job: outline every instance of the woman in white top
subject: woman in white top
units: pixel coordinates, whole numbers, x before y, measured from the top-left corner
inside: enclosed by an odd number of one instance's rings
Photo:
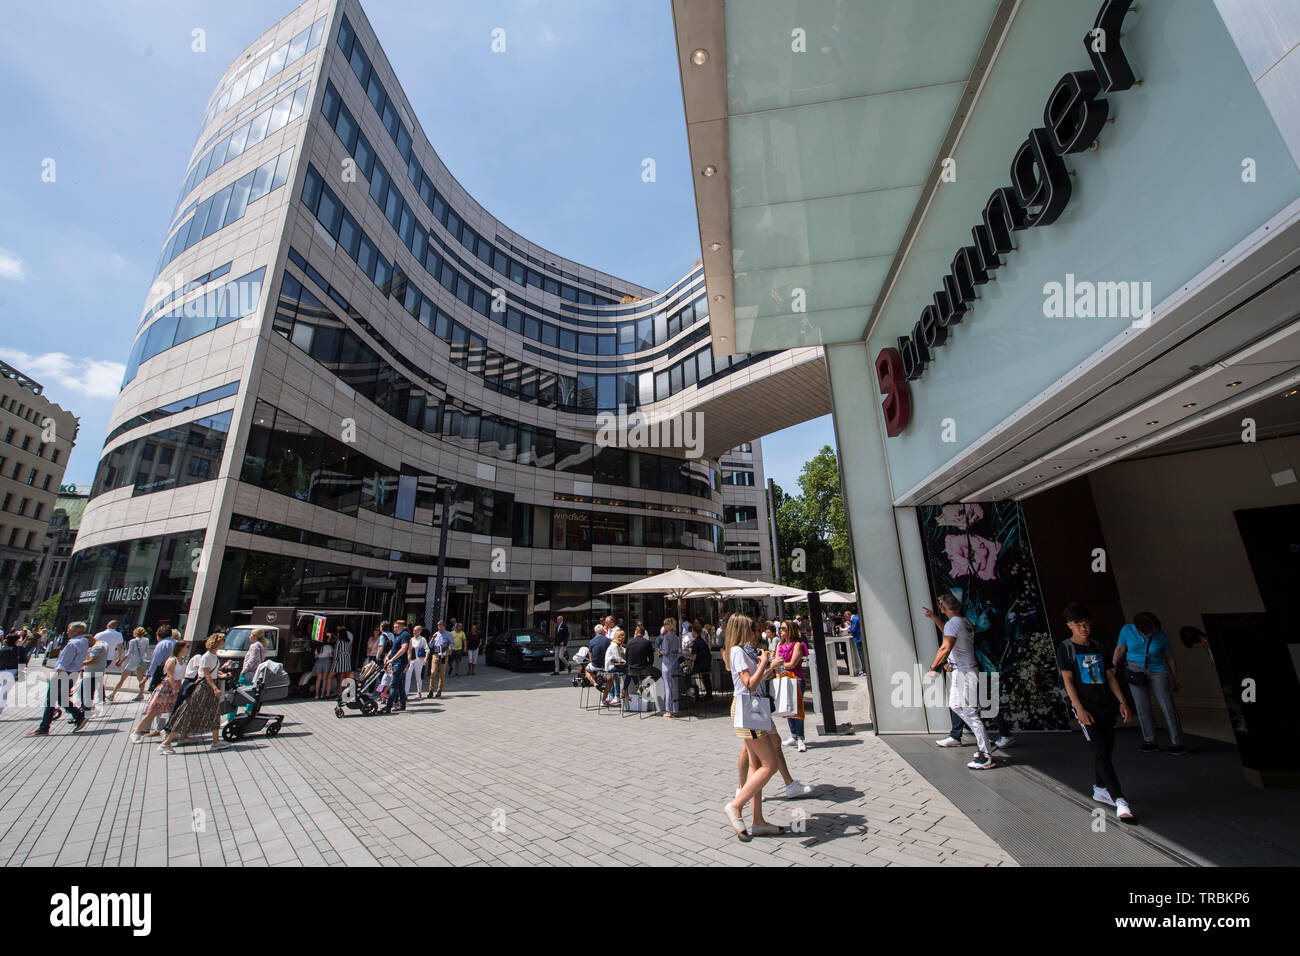
[[[420,700],[423,682],[423,671],[427,658],[429,647],[428,639],[424,637],[422,627],[417,625],[414,629],[412,638],[410,642],[409,659],[406,671],[406,693],[410,697],[413,684],[415,688],[415,699]]]
[[[728,823],[742,842],[749,842],[752,836],[775,835],[786,832],[786,828],[767,823],[763,818],[761,805],[763,786],[777,773],[777,737],[768,710],[768,728],[735,727],[735,735],[742,740],[743,754],[748,763],[748,772],[733,800],[724,805],[724,813]],[[762,636],[758,623],[741,614],[733,614],[727,622],[724,658],[733,679],[733,727],[738,707],[747,709],[750,702],[763,696],[763,684],[778,668],[766,651],[756,647]],[[751,830],[747,833],[742,818],[745,803],[750,803],[752,810]]]
[[[628,671],[625,651],[626,637],[624,630],[616,628],[610,632],[611,642],[606,650],[605,665],[608,676],[607,693],[603,703],[607,706],[615,706],[619,704],[625,691],[623,685]]]
[[[151,659],[150,643],[147,629],[137,626],[129,643],[118,684],[108,698],[110,702],[114,701],[116,693],[121,689],[130,674],[134,673],[137,678],[139,690],[134,700],[138,701],[142,700],[145,687],[145,673]]]
[[[224,644],[225,636],[219,633],[210,635],[205,644],[205,653],[190,659],[192,663],[196,662],[198,677],[189,696],[177,707],[168,726],[168,733],[159,749],[162,754],[175,754],[173,742],[176,737],[210,732],[212,736],[212,748],[216,750],[229,748],[230,744],[220,739],[220,702],[222,695],[218,672],[221,665],[217,652]]]

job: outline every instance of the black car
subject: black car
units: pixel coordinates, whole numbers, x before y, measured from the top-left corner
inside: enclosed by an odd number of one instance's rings
[[[539,629],[511,629],[492,636],[487,639],[484,652],[486,662],[490,665],[506,667],[513,671],[535,668],[553,668],[554,654],[553,642]]]

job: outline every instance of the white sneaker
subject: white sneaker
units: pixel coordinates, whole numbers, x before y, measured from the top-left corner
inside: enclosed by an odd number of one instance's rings
[[[967,765],[969,769],[976,770],[992,769],[997,766],[996,762],[991,755],[977,751],[972,759]]]
[[[782,740],[782,747],[788,747],[795,745],[795,738],[792,736]]]
[[[1003,736],[999,736],[993,744],[994,748],[999,749],[1004,749],[1008,747],[1013,746],[1015,742],[1015,737],[1004,735]]]
[[[1135,817],[1127,801],[1123,798],[1115,799],[1116,815],[1119,820],[1126,823],[1135,823]]]
[[[795,779],[786,787],[784,792],[787,799],[793,799],[809,795],[813,792],[814,787],[803,783]]]
[[[964,746],[964,742],[950,736],[948,736],[937,741],[936,742],[936,746],[944,748],[951,748]]]
[[[130,737],[130,743],[137,744],[143,741],[144,737],[140,734],[136,732],[133,732]]]
[[[1116,803],[1111,796],[1108,789],[1094,785],[1092,795],[1092,799],[1097,802],[1115,807]]]
[[[796,745],[798,752],[806,752],[807,749],[806,744],[803,738],[796,738]]]

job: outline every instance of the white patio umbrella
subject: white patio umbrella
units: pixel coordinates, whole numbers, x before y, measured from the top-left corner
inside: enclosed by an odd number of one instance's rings
[[[791,587],[769,582],[756,581],[746,588],[727,593],[724,597],[773,597],[788,600],[806,599],[807,592]]]
[[[842,592],[829,589],[825,589],[819,592],[820,599],[823,604],[851,604],[857,602],[856,592]]]
[[[699,571],[687,570],[677,567],[672,570],[649,576],[603,592],[607,595],[660,594],[677,600],[679,619],[681,615],[681,602],[695,592],[704,592],[702,596],[713,596],[749,587],[753,582]]]

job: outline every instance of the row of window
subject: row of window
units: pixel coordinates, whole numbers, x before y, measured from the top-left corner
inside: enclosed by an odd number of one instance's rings
[[[659,372],[559,375],[530,366],[486,348],[486,340],[447,315],[404,276],[392,277],[392,266],[378,254],[377,249],[310,163],[303,187],[303,202],[375,283],[402,302],[409,313],[433,333],[451,344],[451,361],[488,381],[489,387],[514,393],[527,400],[582,413],[616,409],[621,405],[632,407],[664,399],[715,373],[714,360],[710,345]],[[493,313],[486,292],[454,275],[457,296],[477,311],[508,326],[536,333],[539,324],[543,342],[553,339],[563,346],[601,349],[596,340],[604,340],[612,350],[616,337],[588,335],[561,329],[510,308]],[[631,342],[633,330],[650,335],[652,319],[626,324],[619,334]],[[663,314],[653,319],[656,335],[662,324],[668,336],[676,333]],[[553,380],[572,380],[576,388],[566,391],[562,383],[549,395],[546,384]],[[520,371],[503,379],[492,372],[511,366]],[[303,348],[312,352],[312,345],[304,338]]]
[[[28,507],[32,502],[28,497],[21,497],[16,506],[11,512],[11,507],[14,503],[15,494],[6,492],[0,500],[0,512],[8,513],[12,513],[20,517],[26,516]],[[35,502],[31,518],[41,519],[44,507],[44,502]]]
[[[47,422],[51,420],[41,411],[35,408],[8,396],[0,395],[0,409],[5,411],[27,422],[40,428],[45,428]],[[4,439],[5,443],[14,444],[15,429],[8,428]],[[57,464],[60,450],[54,449],[51,454],[50,462]],[[24,436],[21,448],[26,452],[31,440],[30,436]],[[36,453],[38,457],[43,457],[44,444],[40,444]]]
[[[295,62],[319,44],[324,32],[326,18],[322,17],[283,44],[264,60],[260,60],[243,72],[232,78],[205,114],[201,124],[201,129],[206,127],[217,114],[259,88],[267,81],[278,75],[288,66]]]
[[[240,109],[238,113],[228,119],[219,127],[215,129],[201,145],[196,146],[191,155],[205,151],[219,138],[286,91],[292,89],[300,82],[310,77],[315,72],[315,65],[308,65],[296,73],[285,75],[278,86],[263,93],[259,98]],[[191,161],[187,167],[187,174],[194,167],[196,161]],[[177,204],[184,198],[184,192],[178,195]],[[206,126],[199,131],[201,136]]]
[[[19,548],[18,539],[23,530],[17,527],[9,528],[7,543],[8,548]],[[27,531],[24,543],[20,546],[23,550],[34,551],[35,532]],[[7,559],[0,568],[0,582],[5,581],[11,568],[17,569],[17,561],[12,566]],[[4,526],[0,524],[0,540],[4,540]]]
[[[757,529],[758,523],[757,506],[726,506],[724,510],[724,522],[730,529]]]
[[[393,417],[418,430],[477,453],[518,464],[594,476],[596,481],[710,498],[718,483],[716,470],[700,464],[699,471],[680,459],[640,453],[633,459],[620,449],[606,449],[558,437],[553,430],[519,423],[449,397],[440,398],[412,383],[323,305],[321,301],[290,274],[285,274],[272,326],[361,395]],[[576,393],[599,387],[575,377],[525,368],[534,374],[535,393],[572,402],[584,400]],[[512,371],[504,367],[497,371],[499,384]]]
[[[406,175],[432,213],[469,252],[503,275],[511,274],[509,258],[484,238],[469,230],[441,195],[434,188],[414,154],[412,137],[399,116],[398,111],[383,87],[360,43],[355,42],[355,32],[345,15],[342,21],[337,39],[337,43],[375,111],[395,144],[402,159],[408,163]],[[617,303],[618,299],[608,298],[548,277],[538,286],[568,301],[590,305]],[[340,102],[337,91],[329,84],[322,108],[332,125],[336,120],[334,113]],[[352,146],[343,132],[335,128],[352,153]],[[531,271],[514,262],[521,271]],[[349,117],[356,133],[357,124]]]
[[[436,555],[415,554],[306,530],[300,527],[240,514],[232,514],[230,529],[234,531],[338,551],[374,559],[436,565],[437,559]],[[449,558],[445,561],[448,567],[469,569],[468,560]]]
[[[138,334],[127,362],[123,382],[123,388],[134,379],[141,364],[165,350],[244,317],[256,311],[266,267],[262,268],[230,281],[160,317],[145,330]]]
[[[14,445],[24,452],[29,451],[33,439],[31,435],[23,434],[20,441],[16,429],[12,427],[7,427],[3,439],[4,444]],[[51,447],[49,461],[57,466],[61,452],[58,448],[49,446],[42,442],[38,442],[34,453],[36,457],[43,458],[46,447]],[[50,420],[37,415],[29,416],[16,411],[19,416],[37,425],[41,425]],[[4,458],[0,456],[0,467],[3,467]],[[26,408],[24,404],[17,404],[18,409]],[[11,402],[8,410],[12,410],[15,403]],[[35,480],[29,480],[27,484],[33,484]],[[35,412],[31,408],[27,412]],[[13,477],[17,477],[16,470]]]
[[[508,538],[520,546],[587,551],[593,542],[668,548],[691,548],[715,551],[721,546],[721,531],[717,525],[707,521],[582,510],[572,506],[552,507],[515,502],[513,494],[408,469],[394,470],[259,399],[255,409],[241,479],[249,484],[341,513],[355,515],[361,509],[428,527],[441,522],[441,483],[453,482],[452,510],[448,517],[450,529]]]
[[[250,204],[284,185],[288,177],[294,150],[290,148],[198,203],[193,214],[182,223],[164,246],[155,271],[155,277],[172,260],[199,241],[242,218]]]
[[[233,412],[222,413],[146,435],[115,448],[100,460],[90,497],[133,484],[132,497],[190,485],[216,478],[219,469]]]
[[[228,262],[202,275],[191,280],[172,291],[146,311],[139,324],[138,331],[156,314],[172,302],[225,275],[229,274],[232,263]],[[160,286],[167,287],[166,283],[159,282]]]
[[[722,482],[725,485],[754,487],[754,473],[751,471],[733,471],[723,475]]]
[[[127,431],[196,407],[213,402],[237,393],[240,382],[235,381],[155,408],[132,417],[109,432],[105,439],[105,445]]]
[[[177,204],[208,176],[281,129],[304,112],[310,86],[309,80],[284,96],[248,121],[235,129],[203,154],[193,167],[183,184]]]
[[[148,435],[118,447],[102,459],[92,487],[91,497],[129,484],[133,485],[132,497],[203,482],[216,477],[219,468],[232,415],[228,410],[223,413]]]
[[[728,547],[725,552],[727,571],[762,571],[761,552],[758,548],[750,549],[735,549]]]
[[[9,477],[15,481],[20,481],[23,464],[19,461],[14,461]],[[40,472],[34,467],[30,467],[25,484],[35,487]],[[46,473],[41,486],[43,491],[48,491],[53,479],[52,473]],[[3,472],[8,463],[7,456],[0,456],[0,476],[3,476]],[[54,454],[57,458],[57,449]]]
[[[321,110],[367,183],[369,195],[413,256],[436,281],[487,316],[489,299],[500,284],[467,264],[434,233],[419,221],[341,98],[332,84],[327,81]],[[478,234],[451,209],[421,173],[418,187],[430,210],[457,240],[488,267],[520,286],[532,286],[567,299],[566,289],[588,297],[506,255]],[[665,311],[643,317],[642,322],[621,325],[603,348],[594,343],[584,354],[615,354],[616,335],[619,355],[660,344],[707,316],[707,305],[702,295],[669,317]],[[610,328],[610,322],[587,322],[540,307],[529,306],[542,314],[595,328]],[[322,221],[330,229],[336,214],[332,205],[344,206],[335,196]],[[315,211],[314,187],[310,199],[304,189],[304,201]],[[488,289],[478,287],[469,279],[470,275],[487,284]],[[572,341],[559,347],[571,352],[577,349]],[[496,310],[505,309],[505,301],[496,304]],[[519,297],[506,294],[506,298],[519,302]],[[690,283],[702,282],[702,274]],[[370,275],[365,262],[361,268]],[[573,332],[560,331],[572,338]]]

